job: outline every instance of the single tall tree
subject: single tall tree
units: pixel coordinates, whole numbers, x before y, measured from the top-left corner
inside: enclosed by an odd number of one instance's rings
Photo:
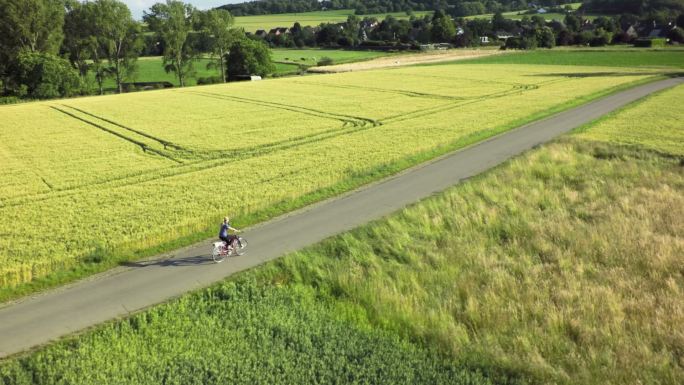
[[[181,87],[185,86],[185,80],[188,75],[192,73],[193,67],[192,68],[193,61],[197,55],[189,44],[188,37],[195,23],[196,16],[196,12],[193,6],[177,0],[167,0],[166,3],[157,3],[150,8],[150,13],[145,12],[143,17],[145,22],[147,22],[150,29],[158,34],[159,38],[164,41],[163,63],[166,71],[176,73]]]
[[[72,0],[67,2],[63,28],[64,38],[62,49],[68,56],[68,58],[73,67],[78,70],[79,74],[84,78],[86,77],[89,69],[92,52],[97,49],[97,43],[94,34],[94,27],[92,23],[93,19],[89,14],[92,3],[82,3],[76,0]]]
[[[95,19],[95,32],[102,55],[107,58],[109,65],[109,71],[114,77],[116,81],[118,92],[122,93],[122,83],[135,69],[135,63],[141,47],[140,25],[132,18],[131,12],[125,4],[117,0],[96,0],[93,4],[93,10]]]
[[[255,75],[264,76],[275,71],[275,67],[272,61],[271,53],[265,42],[244,38],[235,41],[231,46],[228,57],[227,66],[228,78],[231,80],[237,80],[240,76],[247,75]]]
[[[217,63],[222,75],[223,82],[226,82],[225,60],[225,56],[228,52],[232,43],[242,36],[242,32],[231,28],[234,22],[232,15],[227,11],[223,9],[214,9],[200,13],[200,22],[203,32],[208,35],[211,41],[212,53],[218,57]]]
[[[450,16],[445,14],[442,11],[436,10],[433,16],[431,34],[432,32],[432,40],[435,42],[449,42],[453,40],[456,35],[456,28]]]
[[[68,56],[68,58],[73,67],[78,70],[84,84],[88,84],[88,72],[94,73],[100,95],[104,93],[103,85],[104,81],[110,74],[110,70],[105,61],[106,57],[102,52],[97,35],[97,19],[95,11],[95,3],[91,2],[82,3],[76,0],[70,0],[67,3],[64,27],[64,38],[62,49]]]

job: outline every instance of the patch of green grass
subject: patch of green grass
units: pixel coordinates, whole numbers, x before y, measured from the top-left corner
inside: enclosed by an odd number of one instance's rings
[[[657,50],[627,49],[619,50],[615,49],[595,50],[571,49],[554,49],[552,50],[538,50],[526,52],[519,52],[503,55],[496,55],[462,61],[459,63],[468,64],[524,64],[557,65],[598,66],[629,67],[665,67],[684,68],[684,50]]]
[[[363,318],[363,310],[353,306],[342,307],[331,301],[318,298],[314,289],[306,286],[258,287],[254,281],[241,280],[222,284],[145,312],[122,322],[109,324],[85,335],[69,339],[34,354],[0,363],[0,385],[107,384],[304,384],[309,383],[334,384],[492,384],[484,376],[475,371],[457,367],[425,347],[402,340],[392,333],[360,325],[356,320]]]
[[[294,75],[300,72],[300,66],[296,64],[277,62],[275,63],[274,63],[276,70],[274,73],[274,76]]]
[[[176,88],[180,84],[176,74],[172,72],[168,73],[164,70],[161,57],[142,57],[137,60],[137,65],[135,73],[125,82],[171,82]],[[195,61],[193,65],[195,73],[186,80],[186,86],[193,86],[197,84],[197,78],[204,77],[220,76],[220,70],[215,68],[207,69],[207,64],[214,62],[215,60],[207,58],[202,58]],[[115,79],[110,77],[106,79],[103,85],[105,90],[109,92],[115,91],[116,87]],[[94,78],[94,74],[90,73],[89,79],[94,89],[98,88]]]

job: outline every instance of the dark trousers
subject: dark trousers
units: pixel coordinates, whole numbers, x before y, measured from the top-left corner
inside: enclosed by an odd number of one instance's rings
[[[237,236],[233,235],[229,235],[224,237],[222,236],[221,235],[220,239],[225,242],[227,246],[235,246],[234,242],[238,241],[237,240]]]

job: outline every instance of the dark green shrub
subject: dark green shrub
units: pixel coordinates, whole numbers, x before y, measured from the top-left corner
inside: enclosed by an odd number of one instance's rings
[[[224,82],[223,81],[223,79],[219,76],[211,76],[207,77],[201,77],[197,79],[197,84],[200,85],[215,84]]]
[[[334,60],[332,58],[328,57],[324,57],[319,60],[318,59],[317,65],[320,66],[325,66],[332,65],[334,64]]]
[[[14,91],[20,96],[26,96],[37,99],[45,99],[71,96],[77,94],[81,91],[81,82],[77,71],[70,65],[68,61],[52,54],[35,52],[23,52],[18,55],[17,62],[17,78],[18,86]]]
[[[676,27],[669,32],[668,36],[671,40],[672,42],[683,43],[684,43],[684,29],[680,27]]]
[[[590,40],[589,45],[592,47],[599,47],[604,46],[609,44],[610,42],[609,36],[605,34],[601,34],[594,37]]]
[[[0,97],[0,105],[12,104],[19,103],[23,101],[22,99],[16,96],[3,96],[5,97]]]
[[[658,38],[654,39],[638,39],[634,41],[634,46],[637,47],[653,48],[660,47],[665,47],[667,40],[663,38]]]

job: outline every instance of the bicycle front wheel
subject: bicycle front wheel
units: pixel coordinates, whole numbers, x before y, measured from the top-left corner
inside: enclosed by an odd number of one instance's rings
[[[239,239],[238,244],[235,250],[235,254],[239,256],[241,256],[245,254],[246,252],[247,244],[248,244],[246,240],[244,238],[240,237],[237,239]]]

